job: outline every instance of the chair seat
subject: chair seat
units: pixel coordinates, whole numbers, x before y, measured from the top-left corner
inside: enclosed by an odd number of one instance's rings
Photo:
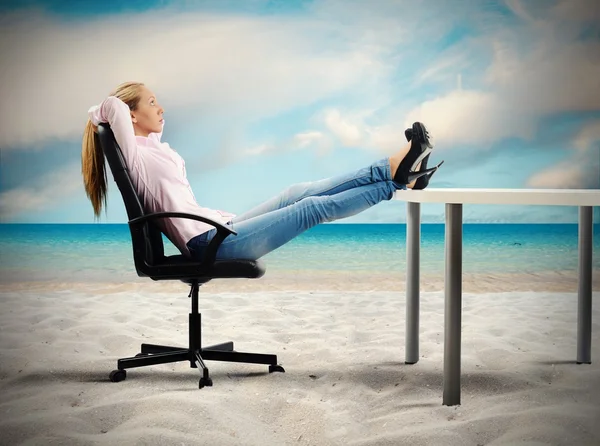
[[[189,283],[194,280],[204,283],[212,279],[227,278],[260,278],[266,273],[266,265],[260,260],[248,260],[244,259],[228,260],[218,260],[214,262],[213,267],[209,270],[204,269],[199,262],[192,261],[182,255],[163,256],[163,259],[153,265],[145,265],[142,272],[154,280],[170,280],[177,279]]]

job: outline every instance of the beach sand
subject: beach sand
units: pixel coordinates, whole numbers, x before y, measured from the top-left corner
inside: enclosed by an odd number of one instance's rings
[[[186,346],[187,342],[188,287],[181,282],[161,283],[142,278],[132,284],[104,283],[18,283],[0,284],[0,444],[59,445],[406,445],[598,445],[600,440],[600,308],[594,301],[591,365],[576,365],[577,282],[575,273],[547,273],[532,275],[465,275],[463,283],[462,356],[462,405],[442,406],[444,318],[443,276],[421,275],[420,361],[413,365],[405,365],[405,279],[381,274],[309,272],[294,275],[269,271],[263,279],[214,281],[200,288],[204,345],[233,340],[238,351],[276,354],[287,373],[267,373],[267,366],[207,361],[215,385],[198,390],[199,373],[185,362],[129,370],[127,380],[113,384],[107,379],[118,358],[135,355],[141,342]],[[593,300],[597,301],[600,289],[595,271]]]

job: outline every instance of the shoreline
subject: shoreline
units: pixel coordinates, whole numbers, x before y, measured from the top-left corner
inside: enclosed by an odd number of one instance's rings
[[[368,271],[337,271],[333,272],[313,271],[298,271],[294,272],[268,271],[266,275],[258,279],[215,279],[201,286],[201,293],[209,293],[216,294],[233,292],[256,293],[272,291],[311,292],[381,291],[405,293],[406,289],[406,277],[404,273],[396,277],[390,273],[380,273]],[[546,271],[534,273],[463,273],[462,288],[463,293],[540,292],[578,293],[578,271]],[[0,293],[8,292],[35,291],[47,292],[60,291],[95,291],[108,294],[127,291],[138,292],[184,292],[189,286],[179,281],[154,281],[148,278],[133,276],[119,281],[99,281],[77,282],[44,280],[40,281],[28,281],[0,282]],[[420,277],[420,292],[444,292],[444,273],[422,273]],[[600,270],[594,270],[592,276],[592,291],[596,292],[600,291]]]

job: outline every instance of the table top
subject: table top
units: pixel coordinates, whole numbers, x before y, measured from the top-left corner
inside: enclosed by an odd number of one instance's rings
[[[399,190],[395,192],[394,199],[410,202],[423,203],[483,204],[545,205],[578,206],[600,206],[600,189],[510,189],[498,188],[494,189],[464,188],[428,188],[424,190]]]

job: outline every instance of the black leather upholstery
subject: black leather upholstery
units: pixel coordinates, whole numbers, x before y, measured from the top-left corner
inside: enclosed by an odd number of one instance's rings
[[[263,262],[259,260],[241,260],[215,261],[214,257],[218,246],[225,237],[237,235],[230,228],[204,217],[181,213],[167,212],[146,214],[133,185],[120,148],[108,124],[99,124],[98,129],[98,138],[114,180],[120,190],[128,216],[128,222],[132,238],[133,256],[137,275],[149,277],[154,280],[181,280],[189,284],[195,280],[202,284],[214,278],[258,278],[263,276],[266,270]],[[217,236],[212,240],[208,256],[201,262],[191,260],[181,255],[165,256],[162,233],[157,224],[158,218],[187,218],[205,222],[217,228]]]

